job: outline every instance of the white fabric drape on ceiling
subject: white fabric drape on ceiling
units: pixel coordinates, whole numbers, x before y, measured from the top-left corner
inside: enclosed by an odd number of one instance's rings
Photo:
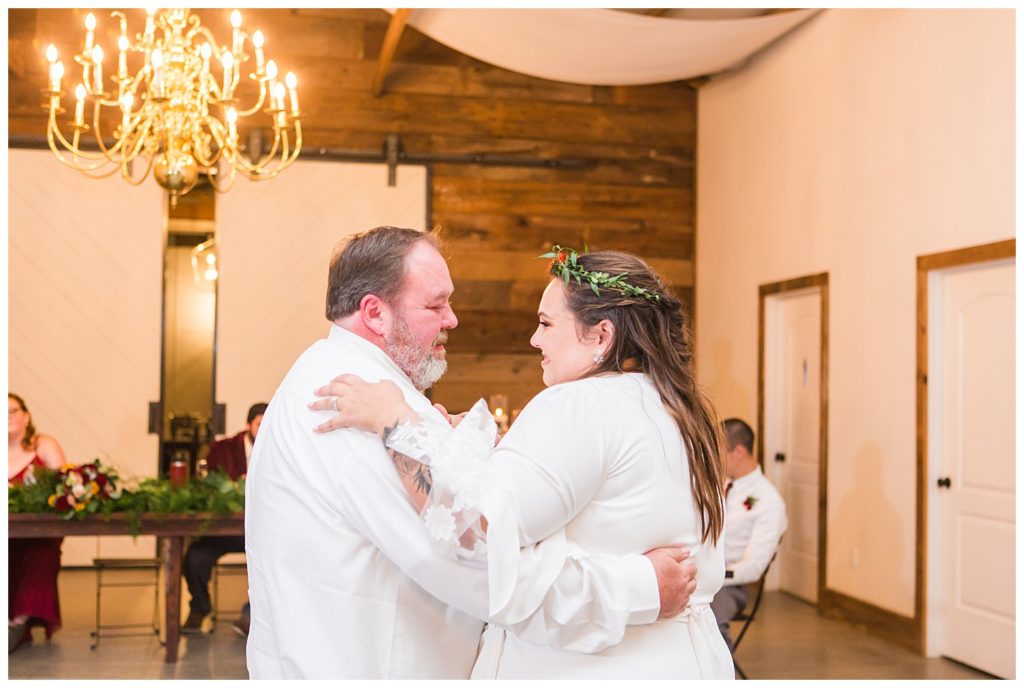
[[[638,85],[674,81],[718,72],[732,67],[815,14],[819,9],[805,9],[763,16],[737,19],[701,20],[646,16],[606,9],[412,9],[408,23],[431,38],[472,57],[503,68],[541,78],[588,85]]]

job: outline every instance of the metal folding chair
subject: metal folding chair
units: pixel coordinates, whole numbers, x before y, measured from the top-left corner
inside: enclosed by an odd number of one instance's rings
[[[733,660],[735,669],[740,678],[745,679],[749,678],[736,660],[735,656],[735,652],[754,619],[760,606],[768,573],[777,556],[777,549],[760,579],[756,583],[755,593],[752,604],[748,605],[749,609],[745,609],[732,620],[734,622],[739,622],[743,624],[730,649],[733,656]]]
[[[95,627],[90,634],[93,639],[90,649],[95,650],[99,643],[101,637],[106,638],[140,637],[154,635],[159,636],[158,608],[160,588],[159,584],[160,560],[156,558],[150,559],[133,559],[95,558],[93,562],[96,572],[96,604]],[[150,587],[154,588],[154,601],[151,621],[147,623],[123,624],[102,624],[101,619],[102,589],[107,588]],[[121,571],[146,571],[154,573],[152,581],[139,580],[133,581],[105,581],[103,573],[116,570]],[[148,629],[142,632],[133,631],[129,629]],[[116,631],[111,634],[105,631]]]

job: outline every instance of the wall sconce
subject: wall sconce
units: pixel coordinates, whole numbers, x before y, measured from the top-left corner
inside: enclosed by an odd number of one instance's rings
[[[191,257],[194,278],[197,285],[211,284],[216,282],[219,275],[218,257],[215,246],[216,242],[215,237],[199,244],[192,250]]]

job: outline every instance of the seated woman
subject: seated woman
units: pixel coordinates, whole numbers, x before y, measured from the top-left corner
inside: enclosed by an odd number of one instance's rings
[[[538,310],[539,325],[530,343],[540,350],[545,390],[528,403],[510,430],[492,450],[496,428],[482,400],[451,430],[423,423],[393,382],[370,384],[348,374],[315,392],[322,397],[310,407],[338,413],[317,430],[349,426],[381,434],[413,503],[422,510],[430,537],[468,565],[485,560],[488,567],[491,624],[483,637],[473,678],[733,678],[733,663],[709,606],[724,579],[722,442],[715,413],[696,383],[690,340],[681,305],[647,264],[630,254],[602,250],[584,255],[558,253]],[[534,615],[545,589],[527,588],[521,605],[509,603],[521,580],[538,580],[518,575],[527,565],[539,572],[557,571],[564,542],[571,552],[596,556],[641,553],[673,542],[688,549],[697,568],[697,589],[683,614],[646,625],[629,625],[617,645],[558,651],[535,640],[574,633],[585,622],[552,605],[553,613],[537,622]],[[611,616],[622,610],[607,607],[599,613]]]
[[[61,625],[57,583],[57,577],[60,567],[62,538],[32,538],[28,539],[9,539],[9,654],[22,644],[31,641],[30,626],[44,626],[48,640]],[[9,393],[9,451],[8,456],[9,484],[20,484],[37,468],[59,470],[65,463],[64,451],[53,437],[37,433],[24,400],[16,394]]]

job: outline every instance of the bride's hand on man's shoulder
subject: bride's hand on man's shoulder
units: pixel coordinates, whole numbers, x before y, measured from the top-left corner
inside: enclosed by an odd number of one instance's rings
[[[343,374],[336,377],[327,384],[315,390],[314,394],[319,398],[309,404],[309,408],[316,410],[334,411],[336,415],[313,429],[318,432],[327,432],[343,428],[351,427],[379,434],[386,428],[407,419],[411,412],[398,385],[389,380],[374,383],[370,383],[353,374]]]

